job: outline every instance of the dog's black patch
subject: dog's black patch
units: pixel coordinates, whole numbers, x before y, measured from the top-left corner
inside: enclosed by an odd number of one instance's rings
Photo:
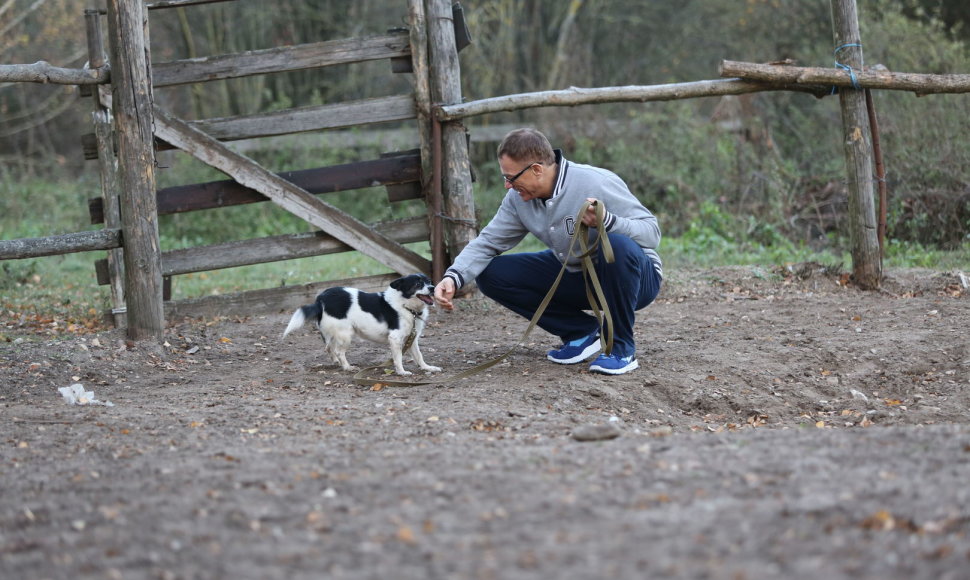
[[[394,280],[389,286],[401,292],[405,298],[411,298],[420,290],[431,283],[430,278],[422,274],[413,274]]]
[[[323,305],[323,311],[330,316],[339,319],[345,319],[352,304],[351,296],[345,288],[339,287],[326,289],[319,294],[316,302]]]
[[[318,295],[318,300],[312,304],[301,307],[305,320],[312,320],[319,324],[322,318],[323,311],[320,299]]]
[[[358,294],[358,303],[363,311],[368,313],[375,317],[378,321],[382,321],[386,323],[389,329],[394,330],[399,328],[400,324],[398,312],[393,309],[381,293],[370,293],[362,292]]]

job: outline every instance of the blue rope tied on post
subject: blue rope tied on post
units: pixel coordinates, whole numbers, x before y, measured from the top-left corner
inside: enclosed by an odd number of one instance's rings
[[[859,90],[861,89],[854,71],[851,66],[846,65],[838,61],[838,53],[848,47],[856,47],[860,48],[863,46],[859,43],[847,43],[837,47],[834,51],[834,55],[836,56],[835,67],[844,70],[849,73],[850,78],[854,89]],[[837,90],[837,87],[833,86],[832,90],[832,94],[836,94]]]

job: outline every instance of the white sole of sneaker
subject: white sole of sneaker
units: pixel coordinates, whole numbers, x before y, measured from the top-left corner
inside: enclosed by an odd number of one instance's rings
[[[639,365],[638,361],[635,359],[626,366],[616,369],[609,369],[593,365],[590,366],[589,370],[596,373],[614,375],[624,374],[633,370],[637,369]]]
[[[576,364],[582,362],[597,354],[601,351],[601,346],[598,340],[589,346],[578,355],[569,359],[557,359],[547,354],[547,359],[558,364],[565,364],[563,365]]]

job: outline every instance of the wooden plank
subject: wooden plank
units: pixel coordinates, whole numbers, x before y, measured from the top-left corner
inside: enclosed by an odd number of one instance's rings
[[[270,172],[245,156],[235,153],[218,141],[155,106],[155,130],[157,135],[204,162],[222,171],[240,183],[258,191],[286,210],[326,232],[398,273],[430,272],[430,262],[418,254],[397,243],[346,213],[322,201],[306,191]]]
[[[321,231],[300,234],[276,236],[166,252],[162,254],[163,275],[175,275],[317,256],[352,251],[352,247]],[[373,227],[399,243],[408,243],[428,240],[428,230],[426,219],[422,217],[403,221],[377,223]]]
[[[801,67],[784,64],[763,64],[725,60],[719,66],[720,75],[726,77],[736,77],[752,81],[804,85],[852,87],[887,90],[911,91],[920,96],[930,94],[957,94],[970,92],[970,74],[924,74],[893,72],[879,65],[859,70],[853,69],[855,84],[851,75],[843,69],[835,68]]]
[[[32,258],[89,251],[108,250],[122,247],[120,229],[104,229],[98,230],[50,236],[41,238],[25,238],[9,240],[0,240],[0,260]]]
[[[189,126],[195,128],[220,141],[230,141],[330,129],[345,128],[380,123],[407,120],[416,118],[413,95],[401,95],[335,104],[300,108],[264,114],[193,121],[188,122]],[[160,142],[158,150],[172,149],[170,145]]]
[[[127,337],[134,341],[150,339],[162,342],[164,329],[161,268],[155,191],[152,100],[144,22],[147,14],[140,0],[107,0],[111,53],[113,109],[118,151],[120,205],[125,249],[124,260],[126,278],[125,293],[127,308]]]
[[[264,74],[318,68],[348,63],[407,57],[411,54],[407,31],[394,31],[386,34],[256,50],[233,54],[211,56],[152,64],[153,82],[155,88]]]
[[[168,251],[162,253],[162,268],[163,276],[177,275],[332,254],[354,250],[352,248],[321,231],[290,234]],[[429,231],[425,217],[376,223],[372,227],[386,233],[390,238],[399,243],[408,243],[428,240]],[[99,260],[96,266],[99,285],[108,284],[107,260]]]
[[[382,185],[404,184],[418,181],[420,177],[420,160],[416,154],[411,154],[328,167],[279,173],[280,177],[313,194],[319,194],[350,190]],[[158,214],[162,215],[270,201],[265,196],[232,180],[223,180],[212,182],[170,187],[157,191]],[[104,216],[104,199],[93,198],[88,200],[91,223],[102,223]]]
[[[286,318],[298,307],[313,302],[317,294],[326,288],[338,286],[349,286],[372,292],[383,291],[398,275],[393,273],[365,277],[249,291],[239,293],[218,295],[186,300],[167,302],[165,306],[167,319],[174,321],[189,318],[265,314],[282,314],[280,332],[285,328]]]
[[[882,276],[882,262],[878,239],[878,226],[876,218],[872,168],[872,146],[864,90],[845,86],[838,91],[842,119],[844,151],[848,176],[849,206],[849,229],[854,282],[864,289],[875,289],[879,287]],[[863,55],[855,0],[831,0],[836,60],[853,71],[862,70]]]
[[[416,182],[409,182],[411,183],[393,184],[386,187],[388,202],[393,203],[414,199],[421,199],[423,195],[420,183]]]

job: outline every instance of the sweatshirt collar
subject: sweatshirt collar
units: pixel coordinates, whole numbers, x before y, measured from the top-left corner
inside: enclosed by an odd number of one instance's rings
[[[549,199],[555,199],[559,194],[563,185],[568,168],[569,162],[564,157],[561,149],[554,149],[555,160],[556,160],[558,171],[552,195]]]

